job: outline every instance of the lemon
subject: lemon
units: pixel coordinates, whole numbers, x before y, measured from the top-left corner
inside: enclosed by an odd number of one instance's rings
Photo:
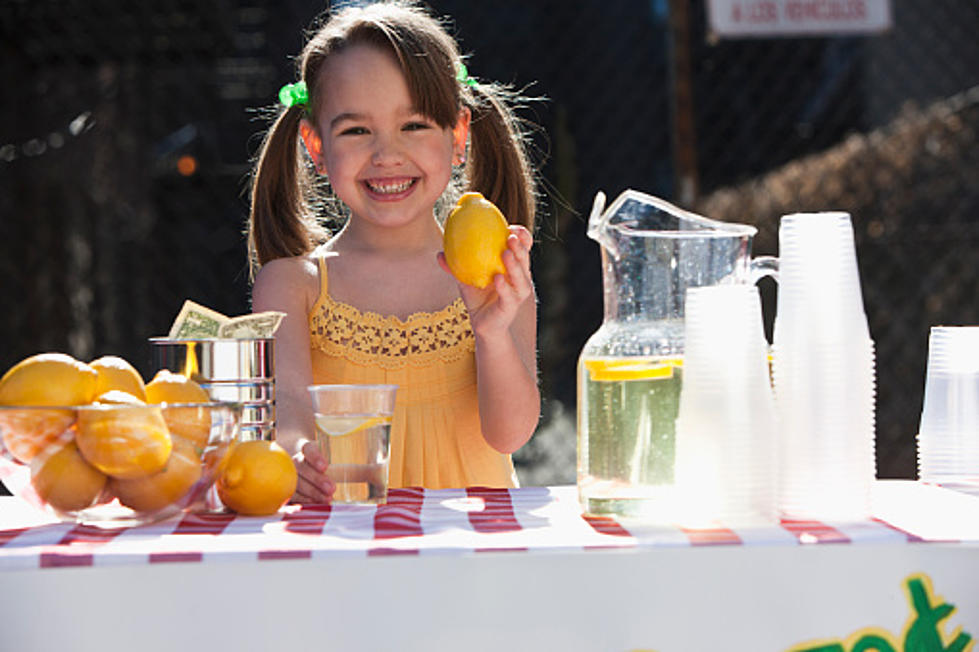
[[[273,514],[279,510],[295,492],[298,478],[297,471],[289,454],[276,443],[262,440],[253,440],[235,444],[220,465],[221,470],[217,480],[217,492],[222,502],[229,508],[242,515],[260,516]]]
[[[90,366],[64,353],[41,353],[22,360],[9,369],[0,380],[0,405],[35,406],[72,406],[90,403],[95,395],[97,372]],[[22,410],[0,410],[0,434],[4,446],[14,458],[27,464],[41,451],[50,445],[75,422],[74,410],[54,410],[26,409]]]
[[[85,409],[79,411],[76,440],[82,454],[88,462],[107,475],[119,478],[134,478],[146,476],[162,470],[171,454],[173,445],[167,426],[158,407],[129,403],[131,399],[121,392],[109,392],[119,403],[106,403],[105,409]]]
[[[509,234],[507,221],[497,207],[477,192],[469,192],[462,195],[445,222],[443,245],[446,262],[457,280],[484,289],[492,280],[495,275],[506,273],[501,256],[506,247]]]
[[[75,410],[61,409],[46,409],[34,407],[21,409],[0,409],[0,437],[6,450],[17,460],[25,464],[30,462],[43,450],[61,437],[63,433],[67,433],[76,420]]]
[[[161,368],[146,386],[147,403],[201,403],[210,401],[209,394],[196,381],[177,373]]]
[[[137,511],[146,512],[157,511],[182,499],[201,477],[202,473],[201,460],[192,442],[179,438],[174,438],[172,451],[164,468],[157,473],[139,478],[110,480],[109,488],[123,504]]]
[[[0,405],[41,406],[72,406],[90,403],[96,394],[97,371],[90,366],[64,353],[43,353],[26,358],[9,369],[0,380]]]
[[[49,455],[46,453],[38,456],[31,462],[31,482],[40,497],[55,509],[63,511],[75,511],[84,509],[92,505],[100,495],[107,482],[107,477],[92,466],[83,458],[74,442],[70,442]]]
[[[674,372],[674,368],[682,366],[682,358],[643,358],[613,359],[593,358],[581,361],[589,373],[591,380],[596,381],[620,381],[671,378]]]
[[[126,360],[118,356],[107,355],[94,360],[88,364],[97,372],[95,395],[100,395],[113,390],[123,391],[145,402],[146,397],[144,381],[137,370]]]
[[[332,437],[340,437],[353,434],[376,425],[389,424],[393,421],[391,416],[374,416],[370,417],[356,416],[345,416],[323,415],[315,416],[317,427],[324,433]]]
[[[208,403],[211,399],[206,390],[193,380],[182,375],[164,369],[159,371],[146,386],[147,403],[155,404],[170,403],[168,404]],[[184,407],[163,407],[162,412],[171,434],[186,438],[202,449],[206,447],[210,437],[211,417],[210,410],[206,408]]]

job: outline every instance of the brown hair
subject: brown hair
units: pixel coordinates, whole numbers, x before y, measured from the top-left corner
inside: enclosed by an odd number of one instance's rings
[[[456,79],[462,60],[456,44],[437,20],[416,4],[396,2],[344,8],[331,15],[306,44],[299,60],[300,77],[308,85],[308,105],[285,108],[280,112],[265,137],[254,169],[248,234],[249,260],[252,273],[272,259],[306,254],[329,235],[314,216],[316,176],[304,160],[298,129],[303,117],[315,125],[321,85],[320,72],[330,56],[354,44],[368,44],[393,52],[403,70],[411,98],[418,110],[443,128],[453,128],[462,106],[471,110],[470,153],[463,174],[468,189],[478,191],[498,206],[511,223],[520,224],[533,231],[535,211],[535,182],[526,151],[526,132],[510,107],[518,96],[504,86],[480,82],[472,85]]]

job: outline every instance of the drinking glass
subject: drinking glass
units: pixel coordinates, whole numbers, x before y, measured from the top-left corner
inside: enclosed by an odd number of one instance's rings
[[[372,385],[315,385],[308,388],[312,399],[316,428],[316,440],[329,465],[325,474],[336,484],[333,503],[378,504],[386,501],[388,484],[391,424],[393,418],[397,385],[376,384]]]

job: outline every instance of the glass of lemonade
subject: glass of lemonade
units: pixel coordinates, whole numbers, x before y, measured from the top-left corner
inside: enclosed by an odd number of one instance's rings
[[[333,503],[376,504],[385,502],[387,494],[391,426],[394,410],[397,385],[379,385],[315,385],[308,388],[311,395],[315,419],[317,443],[329,464],[325,475],[336,484]]]

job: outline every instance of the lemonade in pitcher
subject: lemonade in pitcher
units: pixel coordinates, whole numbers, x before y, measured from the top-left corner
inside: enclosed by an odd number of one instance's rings
[[[578,413],[579,453],[578,483],[584,510],[593,514],[644,515],[667,498],[673,484],[675,451],[674,424],[677,414],[682,377],[682,359],[675,357],[636,357],[620,358],[582,357],[579,363],[578,377],[581,405]]]

